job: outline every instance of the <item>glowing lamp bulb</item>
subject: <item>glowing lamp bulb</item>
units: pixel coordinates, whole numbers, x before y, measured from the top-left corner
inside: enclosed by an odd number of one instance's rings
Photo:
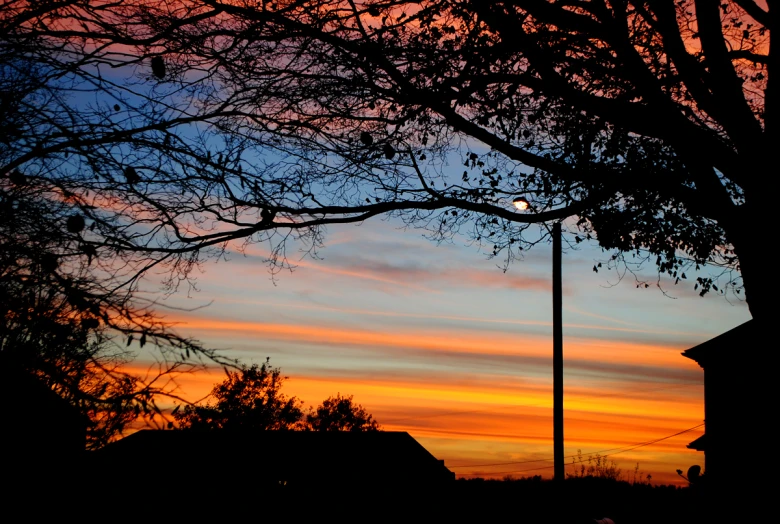
[[[524,198],[522,197],[518,197],[513,200],[513,205],[519,210],[523,211],[529,209],[530,205],[528,201]]]

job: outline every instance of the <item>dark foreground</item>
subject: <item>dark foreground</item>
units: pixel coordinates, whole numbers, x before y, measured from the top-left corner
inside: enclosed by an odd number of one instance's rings
[[[252,522],[493,522],[590,524],[608,518],[617,524],[731,522],[725,515],[713,516],[703,494],[689,488],[640,485],[595,478],[569,478],[561,486],[539,479],[525,479],[510,481],[459,480],[436,486],[415,484],[413,478],[405,485],[370,486],[337,481],[316,486],[258,483],[252,471],[246,471],[237,478],[233,467],[230,476],[215,475],[208,481],[177,476],[175,467],[151,468],[144,464],[134,464],[121,469],[94,471],[82,480],[68,477],[36,479],[34,475],[25,475],[3,492],[2,514],[24,516],[27,521],[40,517],[74,517],[85,522],[182,522],[187,521]]]

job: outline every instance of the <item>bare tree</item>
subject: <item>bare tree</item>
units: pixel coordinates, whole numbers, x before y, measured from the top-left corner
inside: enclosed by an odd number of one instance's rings
[[[749,0],[660,2],[545,2],[531,1],[483,2],[466,0],[229,2],[193,0],[182,2],[58,2],[35,8],[11,1],[3,16],[5,56],[13,56],[9,86],[21,75],[39,89],[16,104],[12,143],[1,155],[4,173],[18,172],[63,187],[87,207],[83,214],[96,224],[96,244],[136,255],[140,271],[152,264],[168,264],[174,278],[185,277],[200,255],[223,250],[236,241],[271,243],[271,263],[284,266],[287,241],[295,238],[316,251],[328,224],[358,222],[379,215],[395,215],[441,239],[463,233],[509,263],[539,240],[528,225],[575,216],[580,219],[570,238],[574,243],[593,236],[611,255],[605,263],[631,268],[627,254],[649,261],[676,280],[706,264],[724,269],[727,289],[745,292],[754,318],[771,312],[770,288],[761,281],[762,225],[769,221],[771,194],[762,172],[772,163],[771,31],[776,11]],[[699,277],[695,287],[722,292],[713,278]],[[529,205],[523,214],[511,206],[520,197]]]

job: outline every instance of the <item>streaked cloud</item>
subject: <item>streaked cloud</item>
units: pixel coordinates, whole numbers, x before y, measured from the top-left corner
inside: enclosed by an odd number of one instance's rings
[[[228,264],[209,265],[197,284],[204,290],[196,299],[176,297],[169,302],[177,308],[213,300],[211,307],[191,312],[171,311],[168,319],[180,323],[177,329],[246,362],[262,362],[267,356],[290,377],[284,389],[312,406],[334,393],[353,394],[387,429],[408,431],[438,457],[455,466],[552,458],[550,250],[541,246],[505,273],[473,247],[435,244],[381,222],[369,222],[361,227],[332,228],[320,260],[291,258],[299,269],[272,282],[262,261],[265,255],[259,246],[250,246],[245,257],[236,254]],[[748,319],[745,309],[715,297],[701,298],[686,290],[671,300],[654,289],[638,290],[627,280],[614,283],[606,273],[593,273],[591,259],[604,255],[586,246],[564,255],[564,351],[567,455],[586,454],[658,439],[700,424],[703,417],[702,370],[680,352]],[[673,471],[702,461],[703,456],[684,447],[701,433],[692,432],[613,456],[625,472],[636,466],[660,482],[683,482]],[[180,379],[181,390],[192,398],[202,398],[225,374],[219,369]],[[507,472],[550,476],[549,462],[456,470],[462,472],[502,477]]]

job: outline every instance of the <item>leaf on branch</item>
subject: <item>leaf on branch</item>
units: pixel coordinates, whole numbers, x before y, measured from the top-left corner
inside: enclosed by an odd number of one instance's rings
[[[127,183],[131,185],[135,184],[141,181],[141,179],[136,170],[133,166],[129,166],[125,169],[124,173]]]
[[[59,263],[57,255],[50,253],[45,253],[41,258],[41,267],[44,271],[52,273],[58,269]]]
[[[166,66],[163,58],[159,56],[156,56],[151,59],[151,66],[152,72],[154,76],[161,80],[165,77],[166,71]]]
[[[9,174],[9,178],[12,183],[17,186],[23,186],[27,185],[28,181],[27,177],[18,170],[14,170]]]
[[[89,330],[93,330],[98,328],[99,326],[99,320],[95,318],[88,317],[81,320],[81,325],[84,329]]]
[[[91,265],[92,260],[97,256],[97,249],[91,245],[87,244],[82,247],[83,252],[87,255],[88,259],[88,266]],[[90,230],[94,230],[94,223],[90,226]]]
[[[276,212],[272,210],[265,208],[264,207],[261,211],[261,223],[267,224],[273,222],[274,218],[275,218]]]

